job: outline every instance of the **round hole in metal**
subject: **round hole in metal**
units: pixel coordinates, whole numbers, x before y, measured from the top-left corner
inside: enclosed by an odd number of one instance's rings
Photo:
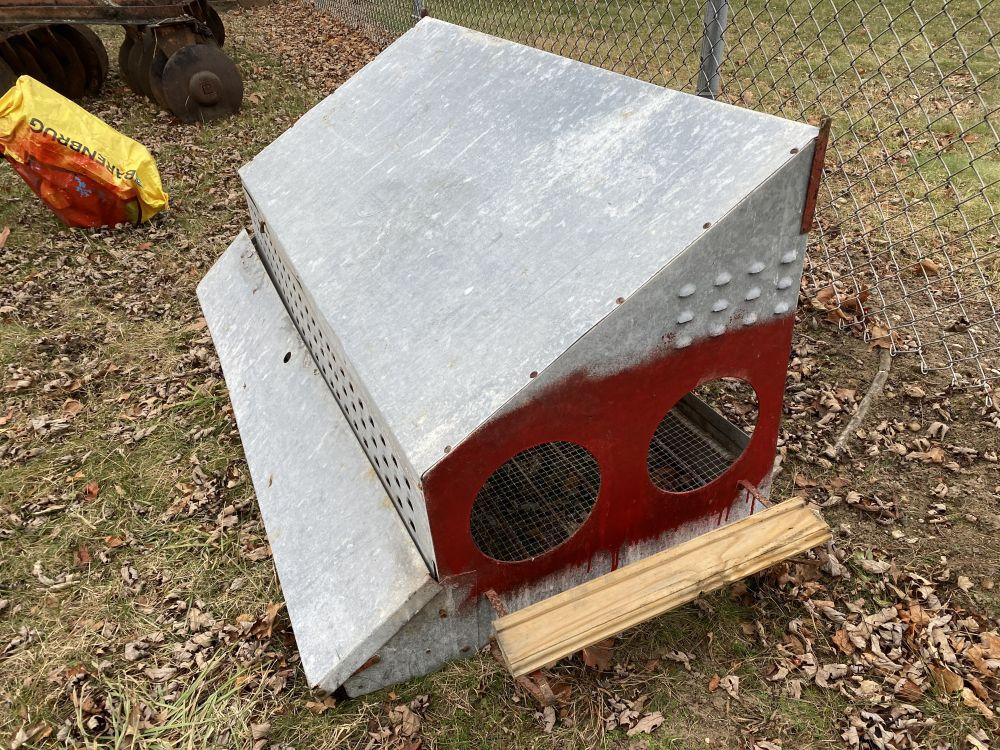
[[[470,529],[475,544],[482,553],[498,561],[511,562],[527,560],[545,553],[569,539],[588,518],[597,500],[601,477],[597,461],[586,449],[574,443],[561,441],[540,444],[516,454],[493,472],[479,491],[471,510]]]
[[[736,462],[748,443],[757,421],[758,406],[756,393],[746,381],[734,378],[721,378],[704,383],[680,399],[660,421],[651,439],[647,457],[647,469],[651,482],[660,490],[673,493],[686,492],[703,487],[721,476]]]

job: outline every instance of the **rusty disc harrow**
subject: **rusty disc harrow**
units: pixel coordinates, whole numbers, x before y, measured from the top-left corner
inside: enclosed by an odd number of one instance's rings
[[[2,16],[9,25],[0,28],[0,94],[7,90],[20,75],[29,75],[73,100],[98,93],[109,72],[108,54],[101,40],[85,23],[122,24],[126,32],[118,56],[120,76],[133,91],[149,98],[185,122],[208,121],[232,115],[240,108],[244,91],[240,74],[230,58],[220,50],[226,37],[223,20],[207,0],[67,0],[0,0],[4,7]]]
[[[122,76],[133,90],[146,96],[185,122],[205,122],[232,115],[239,110],[243,95],[243,84],[239,72],[229,57],[220,49],[219,40],[225,34],[212,28],[212,16],[206,16],[206,20],[170,19],[165,22],[128,28],[118,57]]]
[[[95,94],[99,92],[106,78],[108,70],[107,52],[100,38],[86,27],[67,24],[41,24],[13,27],[0,27],[0,59],[3,63],[0,73],[0,93],[6,91],[20,75],[28,75],[70,98],[77,99],[87,94]]]

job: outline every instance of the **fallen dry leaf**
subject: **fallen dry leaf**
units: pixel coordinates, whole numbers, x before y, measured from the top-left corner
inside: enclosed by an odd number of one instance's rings
[[[931,666],[931,671],[936,684],[941,691],[947,693],[955,693],[963,689],[964,683],[964,679],[950,669],[946,667]]]
[[[392,722],[396,727],[399,735],[405,737],[411,737],[415,735],[419,732],[421,725],[421,718],[407,705],[400,705],[393,708],[390,718]]]
[[[62,409],[65,414],[72,416],[79,414],[83,409],[83,404],[79,401],[75,399],[68,399],[63,403]]]
[[[557,715],[554,706],[545,706],[540,714],[542,718],[543,732],[550,735],[555,726]]]
[[[91,558],[89,550],[87,546],[83,544],[81,544],[74,554],[75,562],[78,567],[85,567],[91,563]]]
[[[630,737],[640,734],[650,734],[654,731],[664,722],[664,718],[661,712],[658,711],[647,714],[638,720],[625,734]]]
[[[856,648],[849,638],[845,628],[840,628],[831,638],[831,640],[841,652],[848,656],[852,655],[856,650]]]
[[[969,707],[977,710],[988,719],[992,720],[995,716],[994,712],[974,693],[972,689],[967,687],[962,690],[962,695],[964,704]]]
[[[581,656],[584,662],[588,667],[601,671],[605,671],[610,670],[613,662],[615,639],[613,637],[600,641],[581,650]]]
[[[283,602],[277,602],[266,605],[265,612],[263,616],[259,618],[252,628],[251,633],[257,637],[262,639],[271,638],[275,620],[277,615],[284,606]]]
[[[312,713],[320,715],[337,706],[337,701],[335,697],[331,695],[322,697],[319,701],[306,700],[304,706]]]
[[[144,670],[144,672],[148,678],[155,682],[162,682],[167,680],[174,676],[177,672],[176,668],[169,666],[165,666],[161,667],[150,667]]]
[[[728,675],[721,679],[719,684],[730,697],[734,699],[739,699],[739,677],[734,675]]]

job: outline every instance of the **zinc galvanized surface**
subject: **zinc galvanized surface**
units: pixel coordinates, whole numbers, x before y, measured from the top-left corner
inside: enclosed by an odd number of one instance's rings
[[[516,410],[563,379],[583,370],[599,378],[647,359],[666,346],[681,349],[700,339],[719,336],[727,331],[768,322],[776,318],[795,314],[807,240],[799,228],[814,147],[804,148],[625,301],[577,341],[549,367],[506,404],[501,411]]]
[[[289,318],[246,233],[241,233],[201,282],[197,291],[222,365],[280,582],[308,682],[331,690],[339,686],[440,590],[418,553]]]
[[[431,19],[424,19],[241,170],[242,180],[301,281],[334,331],[416,470],[421,474],[526,384],[532,371],[542,371],[588,330],[686,248],[816,135],[814,128],[668,90]]]

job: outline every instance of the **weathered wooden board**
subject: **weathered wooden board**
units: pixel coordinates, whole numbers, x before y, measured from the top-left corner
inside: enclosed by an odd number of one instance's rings
[[[831,535],[828,525],[800,499],[793,499],[617,570],[494,621],[498,644],[513,675],[524,675],[694,599],[702,594],[722,587],[829,540]]]

